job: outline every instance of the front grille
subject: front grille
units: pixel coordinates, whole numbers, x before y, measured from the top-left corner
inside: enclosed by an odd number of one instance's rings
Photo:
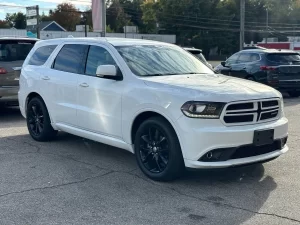
[[[234,116],[226,116],[224,117],[224,121],[227,123],[237,123],[252,122],[254,117],[253,115],[236,115]]]
[[[243,103],[239,104],[233,104],[228,106],[227,109],[228,111],[239,110],[244,110],[253,109],[254,106],[253,103]]]
[[[266,122],[277,119],[280,113],[280,99],[271,99],[269,100],[261,100],[245,102],[236,102],[230,103],[226,106],[224,111],[222,114],[223,122],[227,125],[231,126],[232,125],[236,125],[253,124],[262,122]]]

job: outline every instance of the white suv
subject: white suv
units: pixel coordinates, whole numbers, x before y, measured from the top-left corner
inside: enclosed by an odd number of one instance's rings
[[[59,130],[127,150],[135,154],[139,167],[149,177],[155,180],[170,180],[178,177],[185,168],[222,168],[269,161],[288,151],[286,144],[288,133],[288,120],[284,117],[282,96],[279,92],[267,86],[254,82],[216,74],[194,57],[181,48],[174,45],[152,41],[109,38],[69,38],[65,39],[56,39],[38,42],[28,56],[23,66],[20,79],[19,102],[22,115],[27,118],[28,129],[33,139],[40,141],[48,141],[53,139]]]

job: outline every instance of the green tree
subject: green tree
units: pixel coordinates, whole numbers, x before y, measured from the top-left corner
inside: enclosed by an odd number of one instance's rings
[[[53,20],[69,31],[74,31],[76,27],[76,25],[80,23],[81,17],[81,13],[73,4],[69,3],[62,3],[58,5],[57,5],[56,9],[52,12],[49,12],[49,14]]]
[[[43,11],[41,16],[40,14],[40,21],[52,21],[53,19],[51,14],[49,13],[47,16]]]
[[[10,27],[7,21],[5,20],[0,20],[0,28],[9,28]]]
[[[142,18],[144,25],[144,31],[145,29],[147,33],[152,33],[157,32],[157,28],[158,22],[157,14],[159,13],[159,2],[154,0],[145,0],[141,6],[142,11],[143,15]]]
[[[130,21],[130,16],[124,12],[124,9],[123,9],[119,0],[111,0],[110,4],[107,10],[107,17],[106,15],[107,21],[107,26],[108,24],[111,28],[113,30],[116,32],[124,32],[123,27],[132,24]]]
[[[12,13],[14,14],[7,13],[6,16],[5,20],[7,21],[10,27],[15,27],[17,29],[25,29],[26,27],[26,15],[21,12],[17,12],[19,13]]]

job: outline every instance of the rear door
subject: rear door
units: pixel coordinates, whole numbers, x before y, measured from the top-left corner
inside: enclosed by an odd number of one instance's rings
[[[84,73],[86,53],[87,53],[88,46],[83,44],[78,43],[69,43],[63,45],[57,54],[52,64],[51,68],[45,70],[41,72],[40,87],[40,92],[43,93],[43,98],[45,98],[45,102],[47,102],[50,113],[55,123],[61,123],[67,125],[76,126],[77,124],[76,114],[77,102],[77,98],[76,94],[77,90],[77,84],[80,74]]]
[[[36,41],[32,40],[15,40],[17,39],[10,40],[4,39],[6,40],[0,40],[0,86],[8,86],[6,87],[14,86],[18,86],[19,84],[19,80],[21,68],[25,59],[30,51],[33,47]]]

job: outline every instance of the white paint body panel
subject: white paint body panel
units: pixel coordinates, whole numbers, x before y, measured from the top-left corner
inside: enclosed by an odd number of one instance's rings
[[[218,168],[244,164],[273,158],[288,151],[287,147],[269,154],[223,162],[205,163],[196,161],[202,156],[212,149],[230,147],[251,144],[253,140],[254,130],[275,129],[275,139],[286,137],[288,133],[288,122],[283,114],[275,121],[253,125],[237,126],[225,126],[220,119],[209,120],[205,119],[194,119],[185,117],[181,111],[181,107],[185,102],[190,101],[227,102],[274,98],[283,98],[279,92],[267,86],[257,83],[226,76],[213,74],[199,75],[186,75],[154,77],[138,77],[133,74],[123,59],[113,46],[139,44],[159,44],[156,42],[120,39],[98,39],[88,38],[86,39],[58,39],[38,42],[25,61],[21,74],[20,83],[19,99],[22,115],[26,116],[26,98],[32,92],[36,92],[42,96],[49,111],[54,129],[62,130],[80,136],[124,149],[133,152],[133,145],[131,137],[132,125],[135,119],[139,114],[149,111],[158,113],[167,119],[173,127],[179,139],[186,166],[193,168]],[[106,48],[114,58],[123,75],[123,80],[119,81],[82,75],[69,76],[64,74],[65,79],[60,78],[61,72],[53,73],[51,66],[60,47],[54,51],[44,66],[35,67],[27,65],[28,60],[35,49],[41,46],[57,44],[61,46],[65,43],[75,43],[100,46]],[[51,79],[46,81],[41,78],[48,75]],[[87,88],[79,85],[83,83],[87,83]],[[164,45],[169,44],[158,43]]]

